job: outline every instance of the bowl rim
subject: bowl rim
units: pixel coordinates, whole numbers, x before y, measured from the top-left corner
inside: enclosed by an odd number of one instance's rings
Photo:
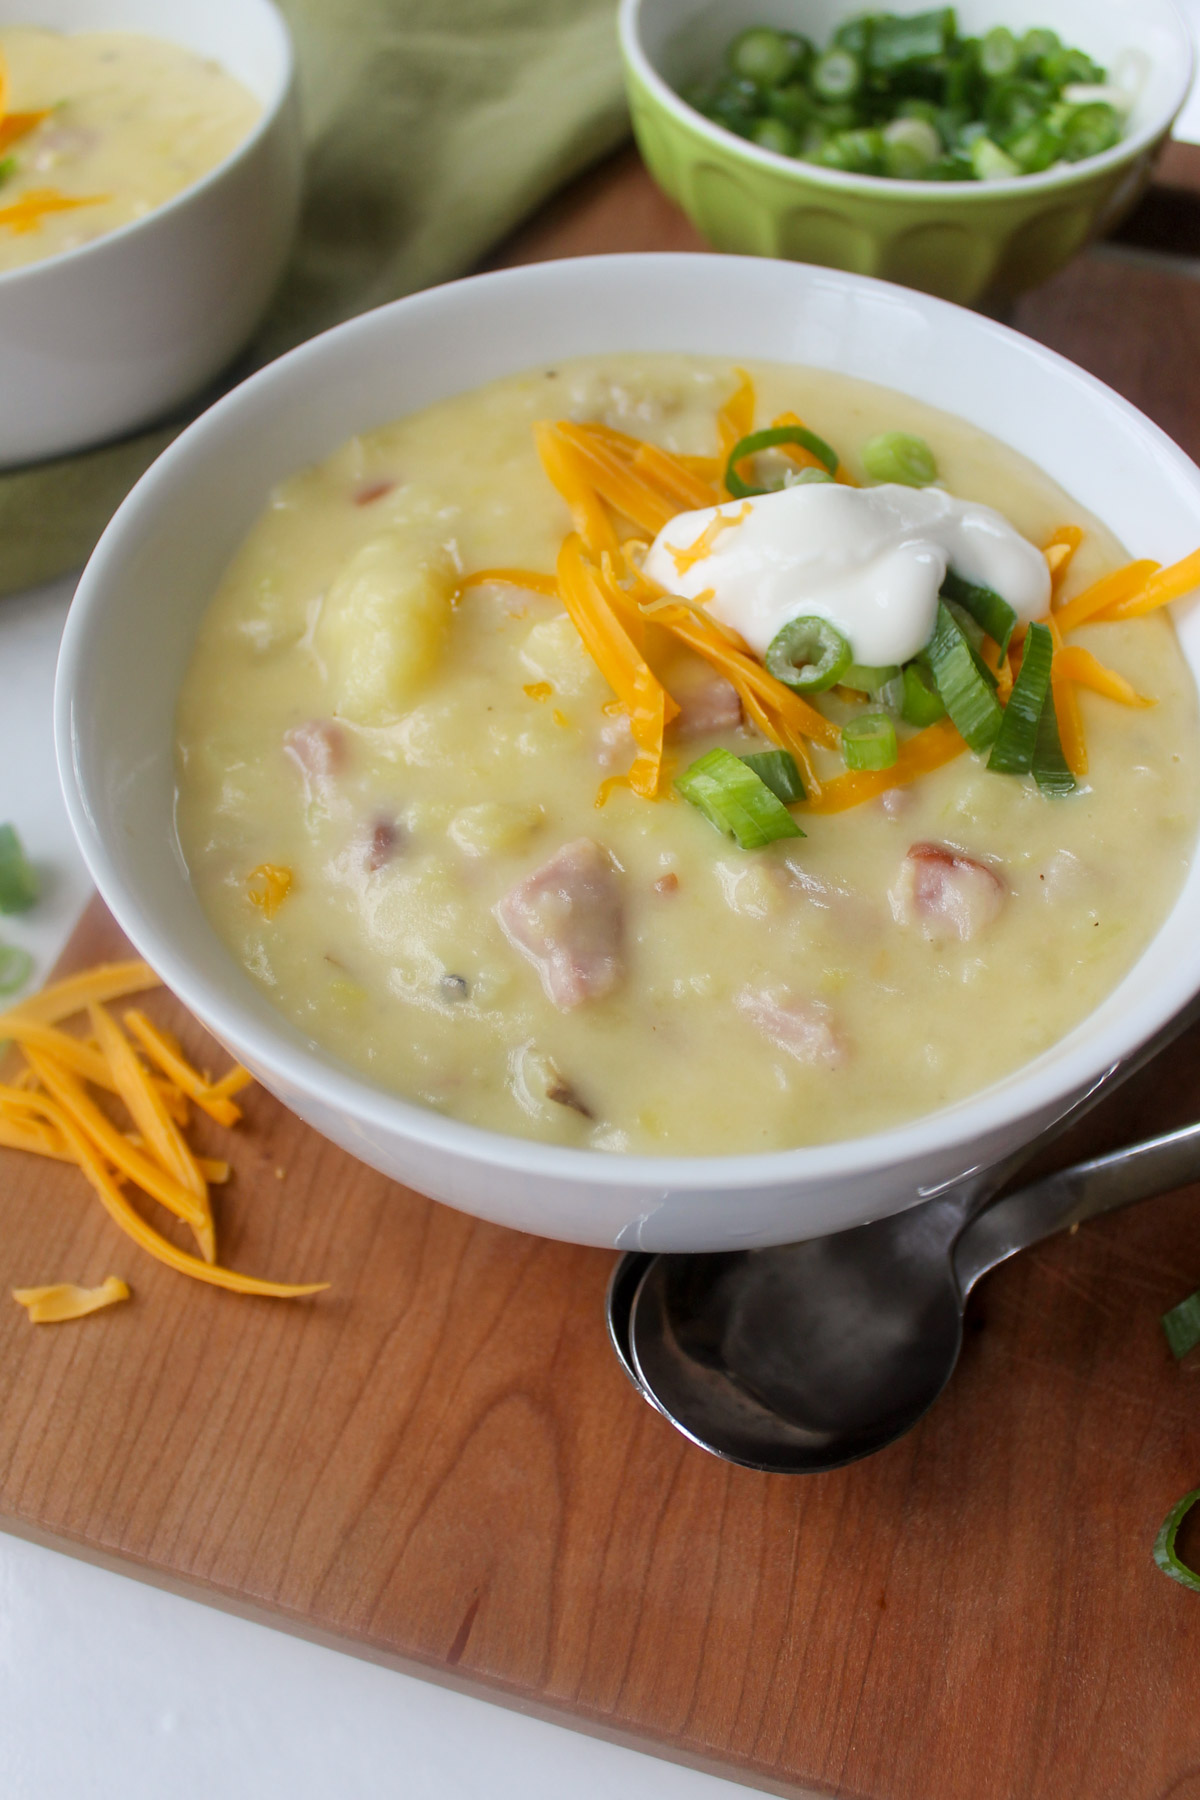
[[[31,282],[98,254],[107,253],[178,212],[217,185],[239,164],[253,155],[264,138],[271,132],[295,90],[297,73],[294,39],[276,0],[238,0],[243,9],[254,5],[274,36],[279,63],[274,91],[249,133],[213,167],[148,212],[88,242],[0,273],[0,295],[26,281]],[[166,29],[153,34],[168,42],[177,42]],[[102,22],[89,29],[104,30]],[[36,20],[29,22],[34,29],[39,28]]]
[[[1160,0],[1178,37],[1179,68],[1173,97],[1153,120],[1106,151],[1077,163],[1028,175],[973,182],[933,182],[853,173],[830,169],[762,148],[706,118],[680,96],[656,70],[641,42],[641,18],[652,0],[619,0],[618,37],[628,71],[677,122],[721,150],[777,176],[788,173],[800,184],[829,188],[830,192],[874,198],[923,199],[935,207],[984,198],[999,201],[1025,194],[1032,196],[1064,190],[1130,163],[1169,132],[1188,95],[1195,71],[1196,49],[1176,0]]]
[[[442,305],[446,294],[484,294],[497,288],[586,283],[592,273],[641,284],[653,266],[703,290],[707,272],[741,265],[748,279],[812,282],[881,299],[899,294],[933,320],[967,312],[952,303],[870,277],[802,264],[714,254],[657,252],[581,257],[484,273],[422,291],[342,322],[262,368],[213,404],[162,452],[119,507],[83,572],[64,629],[53,696],[55,749],[66,808],[85,863],[118,925],[177,997],[220,1038],[228,1036],[251,1063],[288,1089],[312,1096],[358,1126],[402,1137],[427,1152],[573,1186],[589,1183],[622,1190],[752,1191],[864,1176],[970,1146],[1079,1095],[1175,1014],[1200,984],[1200,938],[1190,958],[1180,955],[1169,995],[1163,983],[1144,983],[1119,1016],[1064,1053],[1063,1048],[1112,1000],[1113,989],[1057,1043],[974,1094],[876,1133],[784,1149],[694,1156],[644,1154],[557,1146],[471,1124],[387,1091],[311,1042],[282,1014],[259,1014],[249,976],[222,943],[229,979],[223,987],[194,964],[182,938],[174,938],[161,907],[148,911],[133,880],[127,881],[96,825],[88,790],[101,785],[76,759],[75,694],[98,652],[109,588],[121,589],[123,563],[142,539],[193,464],[201,467],[216,454],[228,430],[253,433],[260,405],[286,404],[292,388],[357,335],[366,340]],[[968,314],[981,337],[1010,344],[1078,387],[1101,395],[1132,432],[1163,451],[1200,502],[1200,470],[1162,430],[1114,390],[1052,350],[987,317]],[[1122,987],[1165,929],[1174,908],[1119,983]],[[175,839],[171,855],[187,871]]]

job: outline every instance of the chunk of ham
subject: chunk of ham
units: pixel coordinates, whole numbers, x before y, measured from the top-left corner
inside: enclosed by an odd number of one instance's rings
[[[804,1065],[836,1068],[844,1062],[847,1054],[846,1045],[836,1029],[830,1009],[822,1002],[763,989],[744,988],[734,998],[739,1012],[775,1046]]]
[[[669,728],[674,739],[683,740],[738,728],[742,722],[742,708],[740,698],[731,683],[706,671],[704,677],[672,685],[671,691],[681,710]]]
[[[608,853],[590,838],[581,838],[561,847],[548,861],[517,884],[497,905],[494,912],[511,943],[536,967],[548,998],[563,1011],[587,1001],[605,996],[622,978],[623,899],[620,876]]]
[[[910,847],[889,895],[893,916],[900,925],[917,927],[931,940],[954,938],[967,942],[993,922],[1004,906],[1008,891],[999,875],[988,865],[949,846],[933,843],[918,843]]]
[[[301,772],[309,797],[325,792],[346,765],[348,748],[345,733],[335,722],[327,720],[312,720],[286,731],[283,743],[285,752]]]

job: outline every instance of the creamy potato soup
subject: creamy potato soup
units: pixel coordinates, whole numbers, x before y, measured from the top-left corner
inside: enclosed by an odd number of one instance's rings
[[[574,361],[496,382],[364,436],[281,484],[228,570],[201,627],[178,708],[178,830],[195,889],[216,931],[264,994],[309,1039],[388,1090],[477,1125],[562,1144],[630,1152],[759,1152],[857,1136],[964,1098],[1035,1056],[1083,1018],[1129,969],[1177,897],[1197,831],[1197,694],[1166,611],[1077,625],[1070,603],[1127,560],[1109,533],[1030,463],[973,428],[892,392],[811,370],[673,356],[627,355]],[[970,625],[972,529],[1029,587],[1008,651]],[[909,631],[937,624],[923,661],[861,669],[880,622],[863,624],[863,593],[902,597]],[[783,420],[793,440],[742,461],[734,486],[783,490],[730,502],[721,484],[731,440]],[[1001,707],[1016,774],[964,747],[977,708]],[[800,625],[750,615],[784,564],[804,591]],[[1054,584],[1062,661],[1047,701],[1051,627],[1029,621]],[[803,687],[831,645],[857,652],[836,682]],[[901,476],[917,442],[923,488],[869,481],[868,464]],[[786,637],[801,691],[765,670]],[[806,443],[814,436],[836,465],[837,482]],[[1035,697],[1022,752],[1020,706]]]
[[[258,101],[222,67],[169,42],[133,33],[111,31],[65,34],[35,27],[0,27],[0,272],[37,262],[92,241],[149,213],[215,167],[248,136],[262,111]]]

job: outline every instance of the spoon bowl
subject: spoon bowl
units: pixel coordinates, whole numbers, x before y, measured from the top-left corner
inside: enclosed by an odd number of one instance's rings
[[[990,1204],[1010,1169],[981,1176],[927,1203],[851,1231],[782,1248],[704,1256],[621,1259],[610,1286],[610,1334],[644,1396],[693,1442],[721,1458],[764,1472],[811,1473],[833,1469],[883,1449],[914,1426],[947,1386],[961,1350],[966,1299],[980,1278],[1009,1257],[1058,1231],[1200,1178],[1199,1123],[1063,1170]]]
[[[640,1384],[685,1434],[717,1455],[750,1467],[795,1473],[829,1469],[877,1451],[914,1425],[940,1393],[956,1365],[962,1339],[962,1307],[949,1257],[947,1229],[954,1203],[935,1201],[852,1231],[777,1249],[692,1257],[658,1257],[640,1277],[632,1298],[628,1328],[631,1359]]]

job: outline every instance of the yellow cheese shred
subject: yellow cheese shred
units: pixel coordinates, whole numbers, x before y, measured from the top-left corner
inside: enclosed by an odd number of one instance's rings
[[[943,719],[919,732],[900,746],[896,764],[886,770],[853,772],[828,781],[820,793],[806,801],[807,810],[819,813],[834,813],[856,806],[893,788],[901,787],[954,759],[965,751],[966,744],[950,721]]]
[[[747,500],[736,515],[720,514],[711,520],[690,547],[678,549],[668,544],[664,546],[672,558],[678,575],[684,575],[696,564],[709,556],[717,537],[724,531],[742,523],[752,510]]]
[[[210,1263],[216,1260],[215,1232],[209,1199],[207,1182],[181,1131],[171,1118],[155,1086],[128,1039],[105,1009],[93,1003],[88,1012],[98,1041],[108,1062],[122,1100],[157,1160],[196,1201],[202,1212],[201,1224],[190,1223],[204,1259]]]
[[[218,1123],[227,1126],[235,1125],[242,1115],[229,1096],[232,1090],[227,1085],[232,1076],[240,1077],[248,1073],[237,1067],[222,1083],[211,1084],[183,1056],[177,1044],[139,1009],[130,1009],[123,1014],[125,1025],[160,1071]]]
[[[739,386],[719,410],[717,417],[718,438],[721,456],[722,474],[730,452],[738,442],[753,431],[756,406],[756,395],[753,380],[745,370],[738,369]]]
[[[466,576],[460,584],[460,592],[473,587],[491,584],[511,586],[552,598],[557,597],[558,589],[556,577],[552,574],[516,568],[497,567],[478,570]]]
[[[50,108],[36,111],[12,112],[0,117],[0,155],[5,154],[11,147],[29,134],[50,115]]]
[[[628,715],[638,753],[626,779],[635,792],[650,799],[657,794],[661,772],[665,723],[679,712],[678,706],[664,689],[623,626],[601,588],[594,571],[584,557],[582,541],[571,533],[563,544],[558,561],[559,587],[563,602],[586,647]]]
[[[1088,755],[1082,717],[1073,680],[1060,659],[1063,648],[1062,630],[1059,618],[1053,611],[1044,619],[1050,630],[1053,647],[1051,670],[1051,690],[1064,759],[1076,778],[1082,778],[1088,771]]]
[[[68,1282],[28,1288],[13,1288],[12,1298],[25,1308],[32,1323],[60,1322],[77,1319],[130,1298],[130,1291],[126,1283],[116,1276],[109,1276],[100,1287],[86,1288]]]
[[[211,1233],[211,1216],[205,1199],[202,1203],[167,1169],[157,1164],[144,1152],[134,1147],[89,1097],[77,1078],[43,1052],[28,1045],[24,1053],[46,1091],[106,1160],[185,1223],[201,1240]]]
[[[41,1102],[41,1110],[62,1133],[82,1170],[114,1221],[147,1252],[168,1266],[208,1283],[241,1293],[281,1298],[300,1297],[326,1290],[328,1283],[293,1285],[266,1281],[207,1263],[181,1250],[155,1232],[126,1199],[102,1158],[69,1116],[51,1102]]]
[[[292,870],[283,866],[266,863],[256,866],[247,879],[246,890],[248,899],[269,920],[274,917],[291,890],[293,883]]]
[[[230,1165],[222,1159],[196,1156],[181,1131],[170,1098],[174,1097],[186,1108],[188,1096],[222,1124],[231,1125],[242,1116],[232,1097],[253,1078],[238,1065],[212,1083],[188,1062],[175,1040],[137,1009],[128,1009],[124,1023],[158,1074],[152,1074],[104,1004],[158,984],[146,963],[103,965],[48,988],[5,1017],[27,1062],[9,1084],[0,1084],[0,1146],[75,1164],[81,1170],[116,1223],[151,1255],[180,1272],[236,1292],[288,1299],[321,1291],[328,1283],[280,1284],[241,1274],[218,1266],[209,1185],[228,1181]],[[121,1191],[128,1180],[190,1226],[202,1253],[199,1258],[181,1250],[153,1229]],[[107,1301],[84,1302],[90,1290],[61,1288],[18,1291],[37,1305],[93,1310]],[[120,1097],[137,1130],[121,1130],[87,1093],[88,1084]],[[93,1035],[89,1041],[57,1030],[56,1022],[86,1009]],[[80,1313],[64,1310],[30,1315],[68,1318]]]
[[[1105,612],[1111,607],[1141,593],[1147,582],[1161,567],[1158,563],[1148,559],[1131,562],[1102,577],[1070,601],[1054,609],[1054,617],[1059,631],[1065,636],[1087,621]]]
[[[45,217],[51,214],[103,203],[109,199],[109,195],[70,196],[53,187],[28,189],[16,202],[0,208],[0,226],[6,227],[16,235],[23,235],[38,229]]]
[[[1089,651],[1081,646],[1072,645],[1054,651],[1052,668],[1058,670],[1061,678],[1090,689],[1129,707],[1146,708],[1156,704],[1154,699],[1139,694],[1124,677],[1104,665]]]
[[[1108,605],[1101,616],[1106,621],[1118,621],[1142,616],[1191,593],[1200,585],[1200,548],[1174,564],[1154,570],[1137,592]]]
[[[0,1039],[14,1035],[11,1025],[14,1020],[31,1019],[47,1024],[56,1024],[82,1010],[92,1001],[103,1004],[161,986],[159,978],[148,963],[140,960],[100,965],[47,987],[35,994],[23,998],[10,1014],[0,1013]]]

